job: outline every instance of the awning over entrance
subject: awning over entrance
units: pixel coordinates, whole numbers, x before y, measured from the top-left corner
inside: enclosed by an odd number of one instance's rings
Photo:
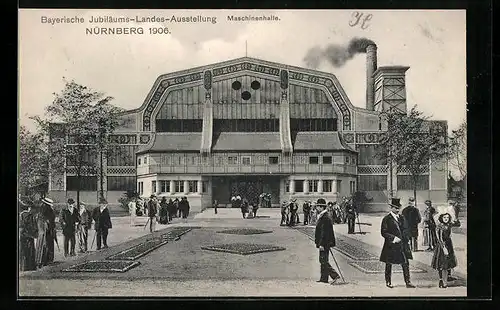
[[[279,133],[275,132],[269,133],[246,133],[228,132],[224,132],[213,142],[214,144],[212,150],[215,151],[280,151],[281,147]]]
[[[152,141],[138,150],[137,153],[155,152],[172,151],[177,151],[181,152],[186,151],[199,151],[201,146],[201,133],[156,133],[153,137]]]
[[[293,146],[295,151],[330,151],[343,150],[347,151],[356,152],[351,148],[343,141],[338,132],[300,132],[296,135],[294,146]]]

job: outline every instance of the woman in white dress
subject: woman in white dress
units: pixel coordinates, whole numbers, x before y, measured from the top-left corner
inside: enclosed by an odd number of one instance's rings
[[[136,200],[134,197],[129,203],[128,205],[130,217],[130,224],[133,228],[135,226],[136,210],[137,205]]]

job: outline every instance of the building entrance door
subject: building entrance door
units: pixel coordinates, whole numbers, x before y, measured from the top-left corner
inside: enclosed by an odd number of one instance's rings
[[[259,176],[222,176],[220,177],[213,177],[213,186],[212,191],[213,195],[213,199],[217,199],[222,204],[230,204],[231,197],[239,195],[242,199],[246,198],[250,204],[259,202],[259,195],[263,193],[271,193],[272,197],[272,202],[279,201],[279,187],[280,181],[279,177]]]

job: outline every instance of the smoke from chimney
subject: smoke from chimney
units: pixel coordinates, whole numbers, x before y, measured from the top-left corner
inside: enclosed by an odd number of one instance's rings
[[[347,45],[344,46],[335,44],[330,44],[323,49],[318,46],[309,49],[304,59],[305,64],[310,68],[317,69],[322,61],[326,60],[334,67],[339,68],[343,66],[347,61],[352,59],[355,55],[366,52],[367,47],[375,44],[372,40],[365,38],[359,38],[355,37],[349,41]]]
[[[309,49],[304,59],[306,66],[313,69],[317,69],[323,60],[327,60],[334,68],[339,68],[343,66],[356,55],[362,53],[366,53],[366,109],[370,110],[374,110],[374,80],[372,76],[377,69],[377,46],[372,40],[365,38],[356,38],[351,39],[346,46],[331,44],[323,49],[318,46]]]

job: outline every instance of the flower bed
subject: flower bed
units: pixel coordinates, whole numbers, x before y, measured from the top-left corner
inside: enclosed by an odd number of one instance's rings
[[[174,227],[166,233],[162,234],[161,237],[164,240],[179,240],[180,236],[181,236],[192,230],[191,228],[187,227]]]
[[[229,230],[218,231],[218,233],[231,234],[244,235],[263,234],[268,233],[272,233],[273,231],[257,229],[247,228],[241,228],[239,229],[227,229]]]
[[[134,260],[145,255],[159,247],[169,242],[166,240],[153,239],[142,243],[113,255],[110,256],[106,259],[111,260],[125,260],[127,261]]]
[[[356,247],[339,239],[338,239],[336,243],[336,245],[335,249],[354,260],[376,260],[379,258],[378,257],[361,248]]]
[[[83,263],[71,266],[71,267],[61,270],[64,272],[125,272],[141,264],[139,262],[121,261],[88,261]]]
[[[246,255],[261,253],[267,252],[287,250],[285,249],[287,248],[264,244],[242,243],[232,243],[230,244],[225,244],[201,247],[202,249],[207,250],[219,252],[223,252],[235,254]]]

